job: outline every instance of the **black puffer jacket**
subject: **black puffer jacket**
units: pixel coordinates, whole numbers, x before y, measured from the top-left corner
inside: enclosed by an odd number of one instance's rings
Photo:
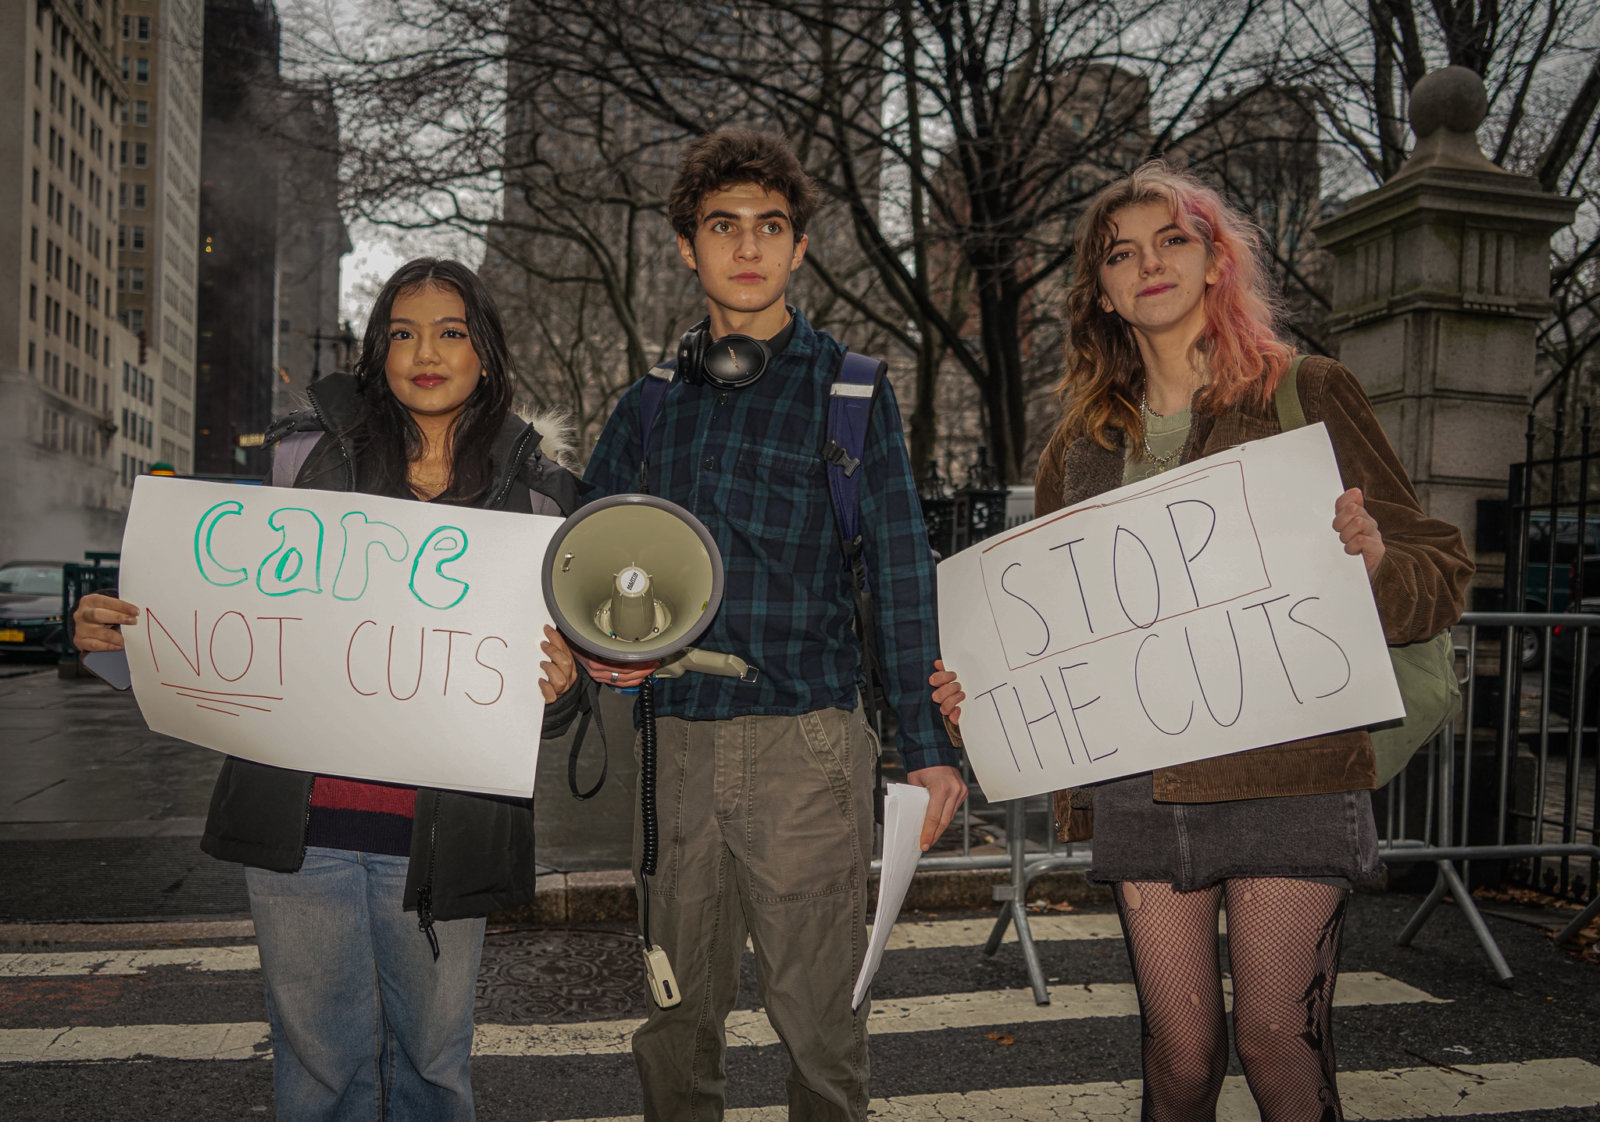
[[[514,907],[532,898],[535,891],[533,800],[421,788],[417,796],[404,907],[416,910],[425,929],[435,919],[475,917]],[[201,849],[215,857],[275,871],[292,872],[302,866],[313,779],[312,773],[267,766],[231,757],[225,759],[211,802]],[[539,452],[540,436],[533,426],[508,415],[494,446],[495,482],[482,506],[493,509],[566,515],[578,505],[581,482]],[[347,430],[358,406],[354,378],[337,374],[310,387],[312,407],[278,423],[268,435],[275,443],[294,433],[320,433],[295,477],[295,486],[341,491],[356,490],[357,473],[350,448],[336,434]],[[546,710],[542,737],[560,735],[584,701],[582,681]]]

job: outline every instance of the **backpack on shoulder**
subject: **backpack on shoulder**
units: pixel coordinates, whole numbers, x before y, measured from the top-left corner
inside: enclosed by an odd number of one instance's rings
[[[1388,646],[1396,682],[1405,708],[1404,718],[1368,727],[1375,755],[1378,787],[1384,786],[1404,769],[1416,751],[1439,735],[1460,709],[1461,695],[1455,671],[1454,647],[1448,627],[1427,640]],[[1304,355],[1295,357],[1275,394],[1274,402],[1281,430],[1286,431],[1305,426],[1306,420],[1298,393],[1297,372]]]

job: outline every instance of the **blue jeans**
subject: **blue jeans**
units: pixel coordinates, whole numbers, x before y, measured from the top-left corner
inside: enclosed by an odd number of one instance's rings
[[[457,1122],[474,1118],[470,1073],[475,987],[485,925],[483,918],[435,922],[441,952],[437,962],[414,914],[401,910],[409,859],[310,846],[300,871],[285,874],[247,867],[246,877],[261,962],[274,1058],[275,1106],[280,1122]]]

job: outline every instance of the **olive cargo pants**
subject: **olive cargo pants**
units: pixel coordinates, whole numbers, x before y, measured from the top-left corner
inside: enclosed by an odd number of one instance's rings
[[[655,1008],[632,1040],[649,1122],[719,1120],[723,1117],[725,1020],[737,1001],[740,960],[747,936],[754,948],[757,976],[767,1017],[790,1053],[789,1117],[796,1122],[859,1122],[867,1117],[868,1058],[866,1025],[869,1002],[851,1011],[852,989],[865,953],[867,879],[873,839],[872,794],[877,746],[862,713],[827,708],[797,716],[750,715],[714,721],[658,718],[658,807],[661,841],[657,875],[648,879],[650,936],[669,956],[684,1000],[671,1010]],[[641,842],[636,819],[635,869]]]

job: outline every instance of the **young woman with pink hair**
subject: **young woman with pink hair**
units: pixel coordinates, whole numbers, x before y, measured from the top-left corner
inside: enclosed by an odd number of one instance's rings
[[[1095,839],[1090,877],[1113,886],[1143,1014],[1144,1122],[1213,1119],[1229,1056],[1217,935],[1219,908],[1226,906],[1235,1046],[1264,1122],[1328,1122],[1342,1118],[1336,1087],[1331,1012],[1349,886],[1376,877],[1380,864],[1369,793],[1377,781],[1368,733],[1355,729],[1158,770],[1056,795],[1057,829],[1063,840]],[[1260,258],[1260,237],[1250,222],[1194,176],[1154,161],[1100,191],[1076,227],[1076,271],[1067,296],[1071,350],[1058,392],[1064,415],[1040,460],[1035,511],[1041,516],[1280,429],[1273,397],[1296,356],[1274,327],[1281,308]],[[1346,488],[1329,514],[1347,553],[1362,556],[1389,643],[1422,640],[1457,621],[1472,568],[1457,528],[1422,514],[1415,491],[1352,372],[1330,359],[1305,356],[1294,375],[1306,423],[1326,423]],[[941,666],[930,680],[944,715],[958,721],[963,694],[955,673]]]

